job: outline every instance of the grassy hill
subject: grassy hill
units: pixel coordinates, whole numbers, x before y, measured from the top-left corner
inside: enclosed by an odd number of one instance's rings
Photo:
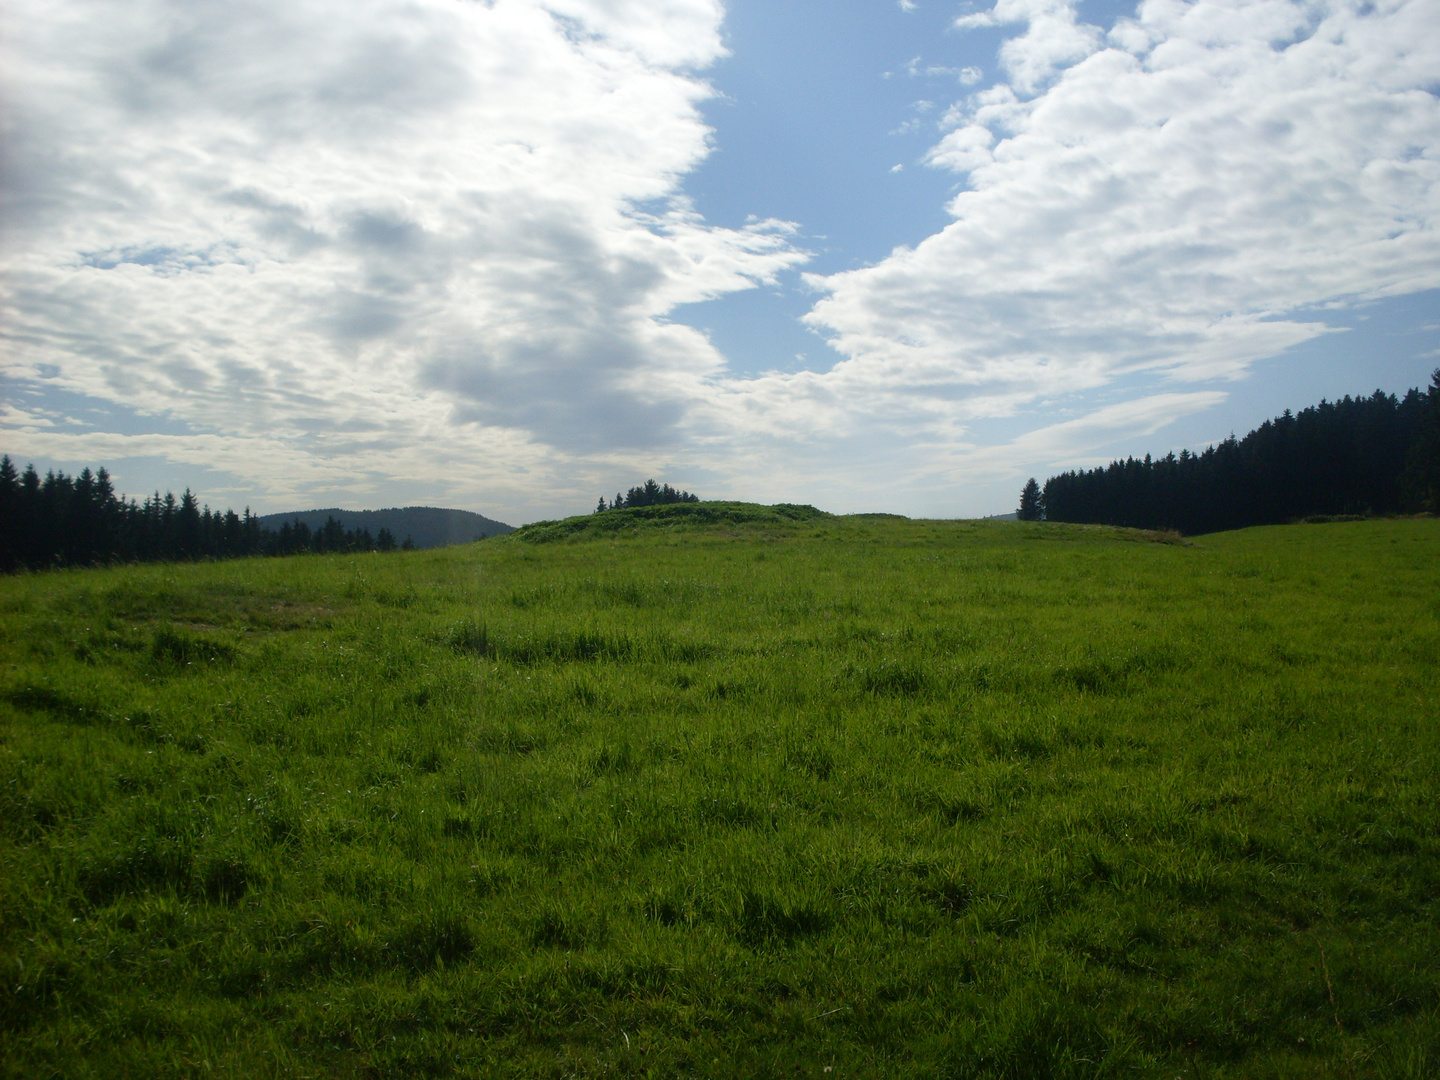
[[[5,1076],[661,1077],[1433,1077],[1440,1068],[1440,521],[1392,520],[1254,529],[1192,541],[1099,527],[833,517],[805,508],[744,507],[709,520],[630,510],[529,527],[494,543],[397,555],[324,556],[24,575],[0,581],[0,1068]]]
[[[478,538],[504,535],[514,531],[513,527],[470,511],[429,507],[408,507],[380,510],[353,511],[334,508],[265,515],[260,518],[261,526],[277,532],[282,525],[301,520],[313,531],[324,527],[327,519],[332,517],[347,530],[366,529],[375,537],[383,527],[389,530],[399,543],[409,536],[416,547],[424,549],[472,542]]]

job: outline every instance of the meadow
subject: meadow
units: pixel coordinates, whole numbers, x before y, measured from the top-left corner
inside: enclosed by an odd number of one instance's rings
[[[1038,1078],[1435,1077],[1440,1067],[1440,520],[1305,523],[1191,538],[1080,525],[924,521],[709,504],[600,514],[449,549],[21,574],[0,580],[0,1072],[8,1077],[867,1077]]]

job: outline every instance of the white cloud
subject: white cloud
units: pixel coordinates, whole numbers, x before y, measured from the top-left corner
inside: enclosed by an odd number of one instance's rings
[[[929,154],[929,162],[965,175],[969,184],[948,206],[955,222],[912,249],[902,247],[873,267],[808,280],[826,293],[807,318],[847,358],[806,394],[842,387],[936,432],[989,411],[1017,410],[1024,402],[1103,387],[1126,375],[1172,382],[1241,378],[1253,363],[1327,331],[1306,309],[1440,287],[1440,106],[1434,93],[1440,68],[1440,5],[1433,0],[1391,0],[1378,4],[1150,0],[1111,33],[1107,45],[1063,3],[1002,0],[993,11],[960,21],[969,27],[1025,20],[1028,27],[1000,50],[1011,83],[977,93],[946,117],[951,129]]]
[[[1024,434],[1005,446],[989,448],[986,454],[1003,469],[1017,461],[1039,463],[1049,467],[1061,467],[1081,454],[1112,444],[1118,439],[1151,436],[1178,419],[1223,404],[1230,395],[1219,391],[1156,394],[1103,407],[1078,418],[1046,426]]]
[[[906,73],[912,78],[932,78],[941,77],[954,79],[964,85],[972,85],[984,76],[982,70],[973,66],[958,67],[938,65],[922,65],[920,56],[916,56],[906,63]],[[886,72],[884,77],[891,78],[892,73]]]
[[[993,160],[991,150],[996,138],[987,126],[971,123],[950,132],[928,154],[926,160],[931,163],[958,172],[970,171]]]
[[[1078,22],[1072,0],[997,0],[995,7],[988,11],[959,17],[953,25],[962,30],[1018,23],[1027,23],[1026,32],[1005,42],[1000,51],[1000,59],[1015,88],[1024,92],[1031,92],[1048,81],[1058,70],[1091,54],[1101,46],[1102,36],[1098,28]]]
[[[884,458],[872,482],[880,482],[885,474],[909,487],[925,487],[937,493],[952,492],[966,485],[977,486],[1012,480],[1030,473],[1046,474],[1082,463],[1101,463],[1109,458],[1096,458],[1095,453],[1119,442],[1152,436],[1176,421],[1223,404],[1229,395],[1221,390],[1147,395],[1090,410],[1075,418],[1042,426],[1002,442],[982,444],[960,437],[923,443],[924,454],[908,454],[909,461]]]
[[[676,305],[750,287],[801,261],[781,223],[757,222],[738,230],[708,228],[680,197],[680,179],[709,152],[699,105],[712,91],[692,73],[720,56],[720,0],[408,0],[259,0],[241,6],[216,0],[12,0],[0,15],[5,112],[0,318],[8,377],[105,400],[191,427],[210,442],[166,442],[218,464],[228,445],[231,467],[270,487],[339,464],[357,476],[433,474],[442,461],[467,462],[472,483],[493,491],[511,469],[554,467],[570,454],[663,446],[724,361],[701,333],[664,318]]]

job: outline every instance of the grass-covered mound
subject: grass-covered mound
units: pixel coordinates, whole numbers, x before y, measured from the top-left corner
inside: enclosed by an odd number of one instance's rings
[[[813,516],[797,524],[644,528],[539,545],[512,538],[404,556],[336,556],[18,576],[0,585],[0,1074],[17,1077],[239,1076],[1433,1077],[1440,1060],[1440,757],[1435,674],[1440,658],[1440,522],[1330,523],[1211,536],[1190,545],[1129,542],[1147,534],[1029,524],[914,522]]]
[[[534,522],[515,531],[518,539],[533,543],[604,536],[634,535],[659,529],[671,531],[726,526],[792,527],[831,517],[828,513],[808,505],[780,504],[765,506],[751,503],[724,501],[707,501],[696,503],[676,503],[616,509],[554,521]]]

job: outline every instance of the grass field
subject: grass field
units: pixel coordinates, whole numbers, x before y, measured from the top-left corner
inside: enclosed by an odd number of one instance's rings
[[[701,504],[702,517],[624,511],[441,551],[48,573],[0,579],[0,1074],[13,1077],[1325,1077],[1435,1077],[1440,1071],[1440,529],[1435,519],[1299,525],[1201,537],[1190,543],[1095,527],[905,520]]]

